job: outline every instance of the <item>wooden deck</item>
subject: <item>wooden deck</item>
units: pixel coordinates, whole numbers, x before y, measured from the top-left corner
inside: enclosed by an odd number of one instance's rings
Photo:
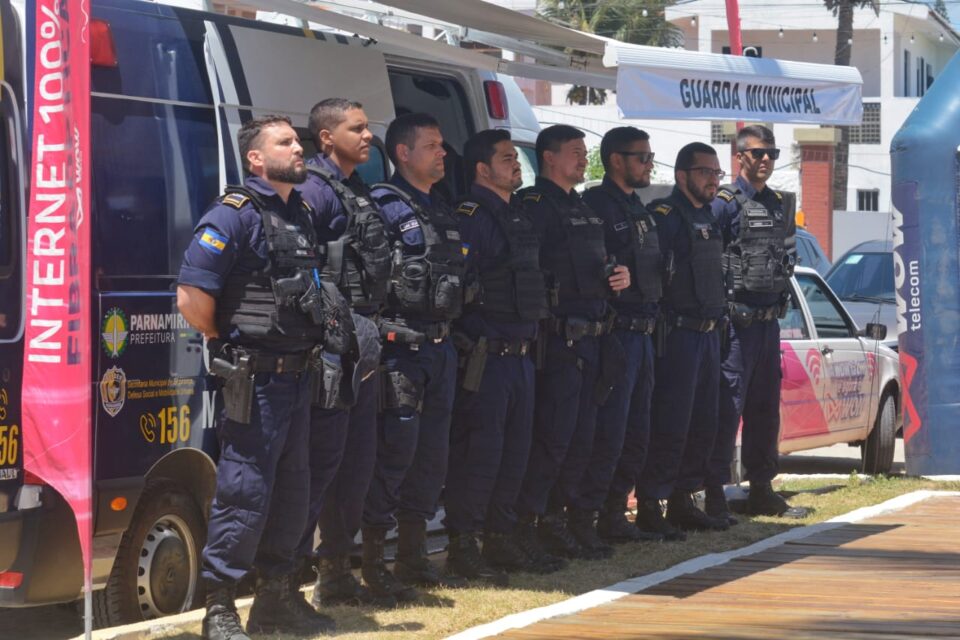
[[[960,497],[933,497],[894,513],[820,533],[667,582],[581,613],[547,620],[497,636],[518,639],[598,638],[611,639],[657,638],[709,638],[715,640],[754,639],[863,639],[960,638]]]

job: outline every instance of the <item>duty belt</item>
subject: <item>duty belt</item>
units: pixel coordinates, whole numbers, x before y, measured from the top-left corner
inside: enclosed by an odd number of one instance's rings
[[[279,354],[228,345],[224,345],[219,351],[219,357],[224,357],[235,364],[244,356],[249,356],[249,370],[253,373],[297,373],[306,370],[310,365],[315,355],[310,350],[297,353],[285,354]]]
[[[632,317],[619,315],[614,319],[613,328],[626,331],[637,332],[646,335],[653,333],[656,325],[656,318],[652,317]]]
[[[525,356],[529,351],[533,341],[527,340],[517,340],[489,339],[487,343],[487,353],[502,356]]]
[[[778,318],[781,310],[781,305],[773,305],[773,306],[758,308],[754,310],[753,319],[757,321],[770,321]]]
[[[676,315],[671,324],[676,327],[706,333],[712,331],[721,324],[722,319],[712,318],[700,318],[689,316]]]
[[[423,333],[427,339],[435,343],[439,343],[450,335],[450,322],[438,322],[436,323],[426,324],[412,327],[417,331]]]
[[[748,326],[755,321],[759,322],[772,321],[778,318],[785,307],[780,304],[764,307],[755,307],[742,303],[731,303],[729,309],[731,318],[738,327],[744,327]]]
[[[554,333],[564,338],[568,341],[575,341],[587,336],[594,337],[598,337],[609,333],[610,326],[607,322],[601,321],[590,321],[574,317],[568,317],[566,318],[553,318],[548,321],[548,327]]]

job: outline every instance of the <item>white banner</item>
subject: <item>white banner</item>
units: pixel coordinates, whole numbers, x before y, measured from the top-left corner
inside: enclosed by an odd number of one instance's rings
[[[634,119],[689,119],[848,125],[860,124],[862,114],[861,85],[857,83],[839,82],[767,75],[724,75],[699,72],[689,68],[673,69],[619,64],[617,80],[617,103],[623,117]]]

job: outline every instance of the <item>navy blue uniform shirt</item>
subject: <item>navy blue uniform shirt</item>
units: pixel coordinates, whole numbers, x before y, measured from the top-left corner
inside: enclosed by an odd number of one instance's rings
[[[666,257],[673,251],[674,260],[677,270],[688,263],[691,253],[691,241],[689,232],[677,208],[692,212],[698,210],[678,188],[674,187],[670,195],[651,204],[651,208],[657,203],[663,202],[675,208],[665,215],[657,214],[656,218],[658,237],[662,255]],[[712,217],[712,211],[708,205],[698,208],[705,213],[706,218]],[[722,311],[717,317],[723,316]],[[717,268],[721,268],[718,263]]]
[[[717,196],[711,204],[711,208],[721,230],[725,248],[737,237],[740,231],[740,219],[741,205],[734,197],[729,202]],[[765,206],[770,211],[783,206],[774,191],[766,186],[759,193],[749,181],[738,175],[733,185],[749,198]],[[744,291],[737,294],[737,300],[754,306],[771,306],[780,302],[780,293],[768,293]]]
[[[476,278],[478,273],[495,269],[509,257],[509,247],[506,236],[493,214],[512,215],[511,211],[518,212],[523,210],[518,197],[513,196],[510,203],[505,202],[499,195],[484,187],[472,185],[470,189],[468,199],[480,205],[470,216],[455,210],[455,217],[459,227],[465,255],[465,263],[468,279]],[[486,318],[480,309],[467,307],[455,325],[473,338],[480,336],[510,340],[535,338],[537,326],[535,321],[515,322],[494,321]]]
[[[319,242],[324,243],[334,241],[340,238],[346,228],[348,222],[346,212],[340,200],[330,185],[319,176],[309,173],[306,181],[297,187],[303,198],[313,208],[314,225]],[[366,187],[355,172],[348,179],[337,164],[322,154],[318,154],[308,160],[307,164],[324,169],[332,174],[334,178],[344,183],[356,193],[366,194]]]
[[[612,254],[631,245],[633,241],[633,218],[625,208],[641,214],[646,213],[646,208],[636,192],[626,193],[611,179],[605,176],[603,180],[603,188],[593,188],[586,191],[583,195],[584,202],[603,219],[607,251]],[[659,304],[654,302],[644,302],[637,300],[628,300],[623,296],[611,298],[610,303],[619,315],[653,317],[657,315]],[[633,273],[635,265],[627,264],[631,272],[631,289],[637,289],[641,274]],[[661,273],[656,273],[652,277],[661,278]],[[617,192],[617,196],[612,195],[608,190]]]
[[[196,226],[194,236],[185,253],[178,280],[178,284],[196,287],[216,298],[220,296],[229,274],[235,270],[240,273],[250,273],[261,270],[268,264],[269,257],[261,216],[252,203],[248,201],[240,209],[223,203],[218,200],[205,213]],[[286,203],[266,181],[259,177],[249,176],[244,180],[244,186],[258,193],[268,207],[286,220],[296,220],[305,207],[298,190],[292,190]],[[234,340],[237,336],[223,336]]]
[[[543,263],[543,248],[558,243],[566,243],[564,233],[559,217],[553,208],[552,199],[567,203],[571,209],[585,206],[579,194],[573,188],[568,193],[551,180],[538,176],[534,187],[520,191],[521,198],[528,190],[542,193],[545,197],[541,198],[539,202],[524,201],[524,206],[540,238],[541,252],[541,267],[550,268]],[[567,299],[551,311],[556,317],[577,316],[593,321],[603,320],[608,307],[605,300],[571,300]]]

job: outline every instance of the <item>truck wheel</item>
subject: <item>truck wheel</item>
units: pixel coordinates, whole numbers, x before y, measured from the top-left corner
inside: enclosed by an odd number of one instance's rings
[[[162,481],[148,484],[139,501],[130,526],[124,534],[106,588],[94,592],[94,623],[99,627],[130,623],[186,611],[199,606],[202,595],[199,588],[200,553],[205,539],[205,522],[195,501],[182,487],[170,482]]]
[[[874,427],[863,444],[861,444],[862,466],[863,472],[870,474],[888,474],[892,468],[896,441],[896,405],[892,395],[885,393],[882,397]]]

